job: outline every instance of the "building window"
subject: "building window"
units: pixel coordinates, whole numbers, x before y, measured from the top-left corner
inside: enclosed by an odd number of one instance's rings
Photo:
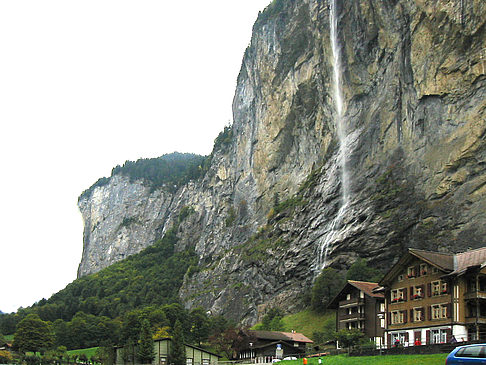
[[[398,343],[402,345],[407,341],[407,337],[406,332],[401,332],[399,333],[392,333],[391,335],[391,339],[392,343],[391,344],[392,346],[396,346]]]
[[[435,281],[431,283],[431,291],[433,296],[444,294],[447,294],[448,292],[448,287],[447,282],[446,282],[439,280],[440,281]]]
[[[435,344],[446,343],[447,341],[447,330],[443,329],[439,329],[437,330],[432,330],[431,333],[431,343]]]
[[[432,293],[433,296],[438,295],[440,294],[440,290],[441,284],[440,286],[440,281],[435,281],[431,283]]]
[[[167,358],[165,356],[161,356],[160,359],[160,365],[166,365],[167,363]]]
[[[420,267],[420,275],[423,276],[427,275],[428,269],[428,265],[426,264],[421,264]]]
[[[209,365],[210,364],[210,360],[208,359],[203,359],[202,361],[202,365]]]
[[[408,278],[412,278],[416,277],[416,271],[415,267],[409,267],[407,271],[407,276]]]
[[[401,274],[400,276],[399,274],[397,279],[399,282],[403,281],[404,276]]]
[[[431,313],[432,319],[442,319],[447,318],[447,311],[448,313],[447,306],[448,308],[447,304],[439,304],[435,305],[432,305],[431,308]]]
[[[438,273],[439,271],[437,267],[433,266],[431,269],[431,272],[434,274]]]
[[[380,324],[381,328],[385,328],[385,319],[384,318],[380,318]]]
[[[392,312],[391,313],[391,324],[399,324],[404,323],[404,315],[403,311],[394,311]]]
[[[191,358],[186,358],[186,365],[193,365],[193,359]]]
[[[412,299],[422,299],[423,297],[423,287],[421,286],[414,286],[413,288]]]
[[[380,303],[380,312],[385,312],[385,304],[384,303]]]
[[[346,300],[351,300],[351,294],[347,294],[346,296]]]
[[[400,289],[393,289],[391,292],[391,302],[393,303],[397,302],[404,301],[405,291],[404,287]]]
[[[423,308],[414,308],[413,311],[413,321],[415,322],[419,322],[425,319],[424,318]]]

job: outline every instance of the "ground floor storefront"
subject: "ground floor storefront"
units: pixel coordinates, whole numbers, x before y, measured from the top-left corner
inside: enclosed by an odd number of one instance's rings
[[[418,328],[390,331],[386,331],[384,340],[386,348],[397,347],[403,347],[452,343],[463,342],[476,340],[476,338],[471,336],[470,329],[464,325],[449,325],[445,326]]]

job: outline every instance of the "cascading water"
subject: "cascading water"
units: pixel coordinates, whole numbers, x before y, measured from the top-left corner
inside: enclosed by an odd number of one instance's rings
[[[341,74],[342,76],[340,48],[338,37],[338,27],[337,0],[330,0],[330,34],[333,59],[333,75],[334,93],[333,97],[336,113],[334,120],[339,144],[338,161],[341,173],[341,198],[340,207],[336,216],[330,223],[325,238],[321,243],[319,249],[319,263],[318,261],[319,270],[325,267],[329,250],[330,243],[334,240],[339,231],[339,226],[348,208],[349,202],[349,178],[347,168],[347,133],[344,121],[344,103],[342,93]]]

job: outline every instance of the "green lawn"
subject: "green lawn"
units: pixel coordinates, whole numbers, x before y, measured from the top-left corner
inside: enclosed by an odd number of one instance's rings
[[[322,365],[369,365],[444,365],[447,354],[435,354],[431,355],[392,355],[374,356],[350,357],[343,355],[322,357]],[[302,365],[304,360],[300,359],[301,360],[287,361],[283,361],[279,364],[286,365]],[[318,365],[318,358],[308,358],[308,365]]]
[[[80,349],[67,351],[67,352],[70,356],[75,355],[79,355],[84,354],[86,355],[88,359],[92,356],[95,355],[99,347],[91,347],[93,348]]]

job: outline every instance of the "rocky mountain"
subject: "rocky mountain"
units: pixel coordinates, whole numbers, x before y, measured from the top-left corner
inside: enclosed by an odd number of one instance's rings
[[[346,270],[358,257],[367,258],[374,266],[388,268],[407,247],[456,251],[484,245],[486,210],[486,2],[479,0],[275,0],[257,17],[251,43],[244,55],[233,103],[234,122],[215,146],[205,175],[172,189],[150,186],[146,181],[115,175],[80,198],[79,205],[85,224],[83,257],[77,275],[88,275],[155,242],[178,220],[179,250],[192,245],[199,256],[199,270],[187,275],[180,291],[181,300],[189,307],[201,305],[213,312],[252,324],[267,307],[278,305],[290,311],[299,308],[302,296],[324,265]]]

